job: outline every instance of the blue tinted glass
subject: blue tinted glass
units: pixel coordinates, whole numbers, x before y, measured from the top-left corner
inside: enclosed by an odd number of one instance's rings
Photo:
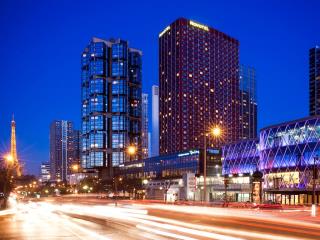
[[[112,94],[127,94],[127,84],[126,80],[116,80],[112,82]]]
[[[123,148],[124,146],[124,133],[116,133],[112,134],[112,148]]]
[[[117,130],[126,130],[126,117],[124,116],[112,116],[112,130],[116,131]]]
[[[121,96],[118,97],[113,97],[112,100],[112,112],[126,112],[126,107],[125,109],[126,103],[125,105],[126,101],[125,97]]]
[[[118,61],[120,62],[112,62],[112,76],[115,77],[122,77],[126,76],[126,63],[122,61]]]

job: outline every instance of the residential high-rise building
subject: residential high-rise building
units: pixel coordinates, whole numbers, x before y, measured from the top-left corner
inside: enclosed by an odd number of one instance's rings
[[[153,85],[152,88],[152,121],[151,146],[152,153],[151,154],[152,158],[154,156],[158,156],[159,154],[159,87],[155,85]]]
[[[184,18],[179,18],[164,29],[159,35],[159,71],[160,115],[160,154],[165,154],[192,149],[204,148],[204,134],[208,132],[211,127],[219,127],[222,133],[219,138],[208,137],[207,147],[218,147],[225,143],[232,142],[238,140],[240,135],[239,124],[239,41],[226,34],[210,27]]]
[[[40,171],[40,178],[42,182],[46,182],[50,181],[51,176],[50,173],[50,163],[48,162],[43,162],[42,164],[41,162]]]
[[[311,116],[314,115],[319,115],[320,113],[320,61],[320,47],[316,45],[316,47],[310,49],[309,52],[309,112]]]
[[[68,176],[72,170],[71,171],[71,166],[74,161],[74,144],[73,140],[74,134],[73,123],[69,121],[61,120],[56,120],[51,123],[50,128],[50,157],[51,179],[54,180],[59,180],[66,181]]]
[[[81,58],[82,98],[81,103],[82,109],[81,152],[81,164],[84,169],[89,170],[98,170],[102,177],[112,177],[113,173],[114,167],[121,167],[124,163],[141,157],[141,101],[142,95],[141,91],[142,79],[142,52],[137,49],[129,48],[127,41],[117,39],[105,40],[97,38],[93,38],[83,52]]]
[[[142,125],[141,132],[141,144],[142,154],[142,158],[147,158],[149,154],[148,147],[148,94],[144,93],[142,93],[142,112],[141,123],[142,121],[141,127]]]
[[[80,133],[81,135],[80,130],[73,130],[73,144],[74,156],[73,160],[72,165],[77,165],[77,168],[81,167],[80,166]]]
[[[245,65],[240,65],[240,75],[239,79],[240,85],[240,119],[239,117],[240,123],[240,139],[253,139],[257,137],[257,109],[256,86],[256,76],[255,69],[251,67],[243,66]]]

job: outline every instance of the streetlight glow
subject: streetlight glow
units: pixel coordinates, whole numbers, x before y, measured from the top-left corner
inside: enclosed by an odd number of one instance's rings
[[[219,137],[221,134],[221,128],[217,126],[215,127],[211,130],[212,135],[216,137]]]
[[[136,152],[136,147],[132,145],[128,147],[127,151],[129,155],[134,155]]]
[[[72,170],[74,171],[78,171],[79,167],[77,164],[73,164],[75,165],[72,165]]]

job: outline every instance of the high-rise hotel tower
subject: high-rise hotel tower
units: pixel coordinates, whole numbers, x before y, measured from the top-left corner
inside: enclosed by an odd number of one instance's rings
[[[81,162],[83,168],[88,169],[99,169],[99,171],[107,176],[112,176],[114,167],[120,167],[127,161],[133,160],[139,158],[141,154],[141,84],[142,52],[133,48],[129,48],[127,41],[121,40],[106,40],[93,38],[83,52],[81,57],[82,97]]]
[[[222,144],[238,140],[240,135],[239,124],[239,41],[226,34],[210,27],[184,18],[179,18],[164,29],[159,35],[159,59],[160,127],[160,154],[172,153],[189,149],[204,147],[204,134],[209,131],[211,127],[220,127],[222,135],[218,138],[208,138],[208,147],[218,147]]]
[[[309,111],[310,115],[319,115],[320,113],[320,48],[319,46],[315,46],[315,47],[310,49],[309,52]]]

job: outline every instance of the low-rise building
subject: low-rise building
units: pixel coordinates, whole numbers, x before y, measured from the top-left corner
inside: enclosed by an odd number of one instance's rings
[[[313,202],[320,203],[320,182],[318,177],[320,169],[320,116],[312,116],[263,128],[260,132],[259,140],[248,140],[224,146],[222,150],[222,174],[231,181],[236,181],[236,179],[247,177],[247,183],[252,183],[252,177],[249,177],[255,172],[261,172],[263,177],[261,186],[263,190],[263,196],[261,201],[268,201],[285,204],[310,204]],[[228,190],[228,195],[231,195],[231,189],[229,185]]]

